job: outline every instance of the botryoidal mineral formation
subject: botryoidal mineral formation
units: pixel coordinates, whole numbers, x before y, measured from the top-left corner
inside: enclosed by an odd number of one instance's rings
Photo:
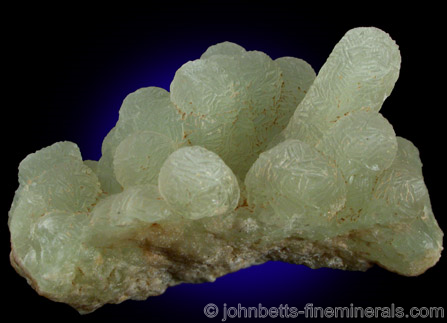
[[[398,47],[387,33],[372,27],[351,29],[338,43],[317,76],[309,64],[298,58],[284,57],[274,60],[260,51],[247,51],[237,44],[225,42],[209,47],[199,59],[185,63],[176,73],[168,92],[158,87],[142,88],[126,97],[120,110],[118,123],[104,139],[100,161],[83,160],[77,146],[70,142],[59,142],[29,155],[19,165],[19,184],[9,214],[12,265],[38,293],[55,301],[67,303],[82,313],[88,313],[107,303],[118,303],[128,299],[142,300],[162,293],[169,287],[183,282],[201,283],[252,265],[274,260],[303,264],[312,268],[327,267],[349,270],[365,270],[375,264],[401,275],[412,276],[421,274],[436,263],[440,257],[443,234],[434,218],[417,148],[408,140],[396,136],[392,126],[379,112],[384,101],[390,94],[398,77],[401,59]]]

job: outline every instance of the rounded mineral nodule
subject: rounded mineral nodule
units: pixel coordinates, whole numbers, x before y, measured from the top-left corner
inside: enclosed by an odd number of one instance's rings
[[[162,196],[173,210],[187,218],[196,219],[222,214],[232,210],[236,207],[239,199],[240,192],[237,179],[230,168],[226,165],[218,155],[200,146],[182,147],[170,155],[161,168],[159,176],[159,189]]]

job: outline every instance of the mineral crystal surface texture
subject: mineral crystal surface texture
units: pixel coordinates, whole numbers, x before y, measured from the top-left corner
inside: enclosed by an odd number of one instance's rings
[[[209,47],[200,58],[186,63],[178,69],[168,91],[155,87],[141,88],[125,98],[119,113],[119,120],[104,140],[100,161],[83,160],[77,146],[70,142],[59,142],[29,155],[19,165],[19,184],[9,214],[12,265],[38,293],[55,301],[68,303],[82,313],[88,313],[107,303],[118,303],[128,299],[142,300],[162,293],[169,287],[184,282],[197,283],[207,281],[251,265],[273,260],[302,264],[312,268],[327,267],[350,270],[365,270],[375,264],[401,275],[420,275],[438,261],[442,248],[442,233],[433,215],[417,148],[409,141],[396,135],[391,124],[379,112],[384,101],[391,93],[399,74],[401,58],[398,47],[387,33],[372,27],[351,29],[337,44],[317,76],[309,64],[299,58],[283,57],[273,60],[263,52],[246,50],[237,44],[225,42]]]

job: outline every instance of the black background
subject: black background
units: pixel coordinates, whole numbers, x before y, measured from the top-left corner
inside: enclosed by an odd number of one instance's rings
[[[406,278],[375,268],[363,273],[326,270],[315,276],[315,280],[325,277],[334,277],[337,281],[330,284],[314,283],[315,287],[284,286],[285,294],[277,293],[271,288],[282,274],[280,267],[261,266],[248,273],[269,281],[254,287],[252,282],[244,284],[244,278],[226,278],[225,283],[206,284],[206,288],[191,285],[176,295],[177,286],[163,295],[143,302],[128,301],[118,305],[108,305],[92,314],[82,317],[67,305],[55,303],[37,295],[9,265],[9,232],[7,226],[7,215],[17,184],[17,166],[26,155],[57,141],[70,140],[78,143],[85,158],[99,159],[101,140],[117,120],[117,112],[124,96],[142,86],[159,86],[167,88],[176,70],[186,61],[198,58],[207,47],[218,42],[228,40],[238,43],[250,50],[262,50],[272,57],[293,56],[305,59],[318,71],[337,42],[350,27],[375,26],[389,33],[400,47],[402,58],[401,74],[393,92],[383,106],[382,113],[391,122],[397,134],[413,141],[420,151],[426,184],[430,192],[433,209],[442,229],[447,230],[443,213],[445,128],[444,108],[445,78],[445,20],[439,7],[423,3],[390,8],[390,3],[358,2],[354,5],[338,4],[333,6],[297,4],[293,1],[214,1],[135,5],[124,8],[121,4],[96,7],[75,5],[55,6],[14,7],[3,11],[2,35],[3,68],[2,139],[2,171],[4,186],[1,203],[3,218],[1,238],[2,280],[6,282],[3,292],[2,310],[16,319],[42,319],[52,321],[145,321],[149,322],[188,321],[219,321],[220,317],[213,320],[204,317],[203,307],[214,300],[220,308],[218,295],[229,295],[224,301],[235,307],[243,290],[245,307],[260,303],[272,306],[283,304],[300,307],[312,302],[317,306],[389,306],[393,303],[408,310],[414,306],[445,306],[445,258],[420,277]]]

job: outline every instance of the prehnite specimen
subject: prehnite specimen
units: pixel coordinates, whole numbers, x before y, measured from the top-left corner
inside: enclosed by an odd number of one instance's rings
[[[303,264],[312,268],[325,267],[362,271],[375,264],[402,275],[412,276],[421,274],[438,261],[442,248],[442,233],[432,213],[428,192],[424,183],[418,151],[411,142],[396,136],[391,125],[379,112],[384,101],[390,94],[398,77],[401,59],[398,47],[388,34],[376,28],[357,28],[349,31],[336,46],[317,76],[309,65],[301,59],[285,57],[274,60],[260,51],[247,51],[235,43],[225,42],[209,47],[199,60],[186,62],[176,73],[169,92],[157,87],[142,88],[126,97],[121,108],[118,123],[104,139],[100,161],[82,160],[78,147],[72,142],[59,142],[27,156],[19,165],[19,183],[9,215],[11,238],[11,264],[38,293],[55,301],[68,303],[82,313],[88,313],[107,303],[118,303],[128,299],[140,300],[163,293],[166,288],[183,282],[196,283],[213,280],[227,273],[270,260]]]

